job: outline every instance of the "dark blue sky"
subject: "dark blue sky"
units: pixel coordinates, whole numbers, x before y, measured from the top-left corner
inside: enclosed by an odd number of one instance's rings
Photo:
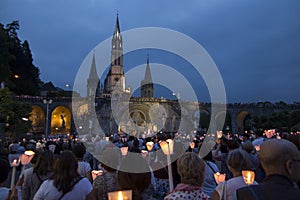
[[[22,40],[28,40],[33,54],[34,64],[40,68],[42,81],[51,81],[57,86],[65,89],[65,84],[73,84],[79,66],[90,51],[99,43],[112,35],[117,11],[119,12],[121,31],[144,27],[159,27],[172,29],[188,35],[204,47],[216,64],[223,78],[226,90],[228,102],[256,102],[261,95],[263,101],[277,102],[281,100],[291,103],[295,101],[300,101],[300,11],[300,0],[294,0],[228,0],[224,1],[218,0],[160,1],[134,0],[123,1],[117,0],[16,0],[0,0],[0,22],[6,24],[14,20],[19,20],[21,26],[19,35]],[[185,76],[190,77],[193,86],[200,97],[200,101],[209,102],[208,96],[202,87],[204,83],[189,70],[185,70]],[[125,71],[132,66],[146,62],[145,52],[137,53],[125,57]],[[172,62],[168,63],[167,56],[159,56],[150,51],[151,62],[172,64]]]

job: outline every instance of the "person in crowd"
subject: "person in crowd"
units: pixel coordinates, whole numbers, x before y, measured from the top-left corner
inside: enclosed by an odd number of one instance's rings
[[[78,172],[81,176],[85,176],[86,177],[90,180],[92,180],[91,175],[91,167],[89,163],[84,161],[83,160],[83,156],[85,155],[86,151],[85,145],[84,147],[82,143],[78,143],[73,146],[73,150],[72,150],[78,161]]]
[[[204,180],[205,170],[205,163],[196,153],[192,152],[185,152],[177,161],[177,169],[180,176],[181,177],[181,181],[171,193],[164,198],[165,200],[186,199],[196,200],[209,199],[209,196],[204,193],[201,188],[202,185]]]
[[[7,160],[0,158],[0,167],[1,171],[0,176],[0,199],[4,199],[8,196],[9,190],[9,188],[5,187],[4,188],[4,183],[8,178],[9,173],[10,169],[10,166]]]
[[[7,200],[17,200],[22,198],[19,198],[18,191],[16,187],[14,187],[10,189],[4,186],[5,181],[7,181],[9,175],[10,167],[9,163],[7,160],[7,159],[0,158],[0,167],[1,171],[0,176],[0,199]],[[18,181],[16,185],[18,187],[19,187],[21,183],[20,182],[22,181]]]
[[[156,153],[156,157],[155,162],[152,162],[150,166],[151,166],[152,169],[154,174],[154,178],[156,183],[156,192],[155,197],[159,200],[164,198],[169,192],[170,191],[169,187],[168,170],[167,163],[167,159],[165,155],[164,155],[162,151],[157,151]]]
[[[141,154],[131,153],[126,156],[126,157],[121,163],[119,170],[117,174],[118,182],[120,189],[125,190],[132,190],[133,198],[131,199],[136,200],[150,200],[155,199],[154,194],[154,188],[156,187],[151,184],[151,172],[149,166],[148,166],[146,161],[142,158]]]
[[[120,156],[120,152],[116,149],[112,148],[106,148],[102,153],[100,159],[101,157],[101,167],[104,171],[101,175],[97,176],[93,183],[93,188],[97,190],[97,194],[96,194],[99,200],[107,200],[108,198],[107,193],[110,192],[119,190],[119,187],[117,181],[117,169],[119,165]]]
[[[222,142],[218,143],[217,146],[216,150],[214,152],[213,159],[217,161],[221,161],[221,164],[220,169],[221,173],[225,173],[226,175],[226,180],[230,179],[233,176],[231,172],[228,168],[228,166],[226,163],[230,151],[231,151],[235,149],[239,148],[240,145],[236,138],[232,138],[234,139],[226,140],[226,142],[224,146],[223,146]],[[219,152],[222,147],[226,147],[226,152],[224,149],[221,155],[219,155]]]
[[[227,164],[228,168],[234,176],[228,180],[224,182],[219,183],[219,184],[214,191],[211,197],[212,200],[217,200],[221,199],[232,200],[236,199],[236,191],[237,189],[242,187],[247,186],[242,175],[242,170],[252,170],[253,166],[249,157],[249,156],[244,150],[240,149],[237,149],[230,151],[227,160]],[[253,184],[257,184],[256,182]]]
[[[39,188],[41,184],[51,176],[53,172],[54,156],[53,152],[49,150],[47,150],[40,154],[34,167],[32,167],[24,171],[24,181],[22,187],[22,193],[21,191],[22,196],[22,200],[32,200],[35,194]]]
[[[211,150],[203,159],[205,161],[206,167],[205,173],[204,180],[202,187],[203,192],[208,195],[211,196],[217,185],[216,180],[215,182],[214,174],[218,172],[219,172],[219,170],[217,166],[213,161],[212,154]]]
[[[39,189],[35,195],[33,200],[65,200],[72,199],[81,200],[85,200],[87,196],[92,190],[92,185],[88,179],[79,175],[78,170],[77,172],[78,164],[77,159],[71,151],[65,151],[60,154],[54,164],[54,169],[53,176],[49,179],[43,182]]]
[[[264,134],[264,131],[261,129],[257,129],[259,130],[255,131],[255,138],[252,142],[252,143],[258,150],[259,151],[260,146],[264,141],[266,139],[263,134]]]
[[[139,147],[139,141],[136,137],[133,141],[133,145],[132,148],[129,149],[129,152],[140,153],[141,153],[141,149]]]
[[[277,139],[271,139],[264,141],[261,145],[259,157],[262,166],[265,171],[266,175],[265,179],[259,185],[244,187],[237,190],[237,199],[246,200],[262,199],[267,200],[277,200],[281,199],[298,200],[300,199],[300,192],[299,188],[295,187],[295,182],[300,181],[300,152],[294,144],[284,139],[279,140]]]
[[[246,142],[242,144],[242,149],[246,151],[247,152],[252,163],[255,169],[255,179],[259,184],[262,181],[265,176],[265,174],[262,168],[258,158],[258,155],[253,144],[249,141],[246,141]]]

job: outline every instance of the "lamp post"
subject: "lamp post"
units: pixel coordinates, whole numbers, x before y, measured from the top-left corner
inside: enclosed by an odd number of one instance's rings
[[[49,99],[45,99],[44,98],[43,103],[46,104],[46,119],[45,134],[46,139],[48,136],[48,130],[49,116],[48,117],[49,113],[49,104],[52,104],[52,99],[47,100]]]

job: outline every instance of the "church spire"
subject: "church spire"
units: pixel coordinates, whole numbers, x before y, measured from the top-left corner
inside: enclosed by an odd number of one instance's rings
[[[104,84],[104,92],[110,94],[112,93],[114,89],[117,89],[121,91],[125,91],[125,78],[123,64],[123,48],[122,37],[120,31],[119,21],[118,14],[117,14],[115,27],[114,32],[112,39],[111,60],[111,64],[110,69],[107,76],[106,76]]]
[[[152,78],[150,69],[149,60],[149,54],[147,54],[147,62],[145,74],[144,79],[144,84],[152,83]]]
[[[114,31],[114,35],[118,34],[116,33],[120,34],[120,29],[118,15],[119,15],[117,12],[116,22]]]
[[[117,14],[115,27],[113,36],[113,40],[115,40],[115,47],[118,48],[122,48],[122,46],[118,45],[122,43],[122,38],[120,32],[119,17],[118,19],[119,14]]]
[[[145,73],[144,80],[141,81],[141,97],[153,98],[154,96],[154,89],[152,79],[150,68],[149,59],[149,54],[147,54],[147,60],[146,69]]]
[[[98,77],[97,70],[96,69],[95,54],[94,52],[93,56],[92,63],[90,70],[89,79],[98,80],[99,80]]]
[[[99,85],[100,81],[98,75],[96,67],[95,56],[95,52],[93,55],[92,62],[90,70],[89,77],[87,81],[87,95],[88,97],[92,97],[99,96]]]

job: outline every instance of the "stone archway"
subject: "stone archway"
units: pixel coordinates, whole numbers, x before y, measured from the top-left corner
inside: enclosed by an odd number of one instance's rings
[[[33,105],[32,108],[32,110],[30,114],[29,119],[32,123],[32,127],[31,132],[34,133],[43,133],[45,130],[45,114],[41,106]]]
[[[70,133],[71,123],[71,113],[69,109],[65,106],[58,106],[52,111],[51,116],[51,125],[50,127],[51,133],[58,134],[65,134]]]
[[[238,130],[239,133],[243,133],[244,131],[245,124],[245,120],[250,116],[250,113],[247,111],[242,111],[238,113],[236,117],[236,122]]]
[[[215,117],[216,126],[217,130],[227,131],[232,130],[232,121],[231,117],[229,113],[225,111],[220,111],[222,112],[218,112]],[[221,120],[225,115],[225,119],[224,124],[221,124]]]

